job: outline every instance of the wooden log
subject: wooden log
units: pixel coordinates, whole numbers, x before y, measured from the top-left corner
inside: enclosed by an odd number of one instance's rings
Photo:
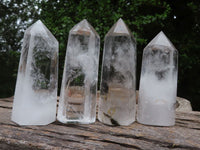
[[[184,112],[177,112],[176,117],[176,125],[172,127],[159,127],[147,126],[135,123],[129,126],[108,126],[101,123],[97,121],[93,124],[88,125],[76,124],[62,124],[57,121],[53,123],[46,126],[20,126],[14,123],[10,119],[11,115],[12,103],[12,98],[7,98],[3,99],[0,99],[0,150],[20,150],[51,149],[55,150],[66,149],[103,149],[117,150],[130,149],[146,149],[159,150],[176,149],[174,150],[183,149],[187,149],[196,150],[200,149],[200,112],[196,112],[192,111],[186,113]]]

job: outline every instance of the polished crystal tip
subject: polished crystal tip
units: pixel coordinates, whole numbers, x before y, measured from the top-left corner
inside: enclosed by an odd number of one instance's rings
[[[95,31],[95,30],[86,19],[84,19],[77,24],[70,30],[70,34],[80,34],[80,35],[84,34],[88,35],[86,34],[92,34],[99,37],[98,33]]]
[[[130,30],[121,18],[111,27],[111,28],[107,34],[106,36],[115,35],[121,35],[119,34],[133,36]]]
[[[163,31],[160,31],[151,41],[147,46],[148,47],[149,46],[156,45],[160,45],[172,48],[172,49],[176,49],[172,43],[167,37],[164,33]]]
[[[49,37],[49,40],[53,41],[57,43],[59,42],[57,40],[48,29],[42,22],[43,21],[39,20],[38,21],[31,25],[25,32],[25,34],[31,34],[32,36],[36,35],[37,36],[42,36]]]

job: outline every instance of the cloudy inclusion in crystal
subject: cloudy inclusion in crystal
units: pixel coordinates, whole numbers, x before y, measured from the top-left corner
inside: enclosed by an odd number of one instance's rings
[[[57,88],[57,74],[58,68],[57,64],[58,56],[58,43],[54,36],[50,32],[40,20],[30,26],[25,32],[19,66],[16,86],[12,114],[12,121],[13,121],[21,125],[45,125],[55,121],[56,117]]]
[[[98,119],[102,122],[106,124],[113,125],[128,125],[135,121],[135,110],[136,102],[135,91],[136,69],[136,43],[134,37],[125,24],[122,19],[119,19],[116,24],[112,27],[105,37],[104,50],[103,60],[102,67],[102,75],[100,91],[100,98],[98,115]]]
[[[70,122],[79,123],[90,123],[95,122],[96,118],[96,105],[98,70],[99,55],[100,45],[100,41],[99,36],[90,24],[85,19],[73,27],[70,31],[68,41],[63,78],[60,97],[57,119],[61,122],[66,123]]]
[[[138,122],[149,125],[166,126],[171,126],[175,124],[175,104],[176,100],[177,78],[177,61],[178,53],[173,45],[165,35],[162,31],[145,47],[143,54],[142,69],[141,74],[139,92],[139,100],[137,118]]]

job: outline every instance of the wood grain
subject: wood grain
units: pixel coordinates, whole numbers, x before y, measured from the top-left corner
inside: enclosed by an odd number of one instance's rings
[[[177,112],[176,117],[176,125],[172,127],[159,127],[147,126],[135,123],[129,126],[118,126],[114,127],[105,125],[97,121],[93,124],[88,125],[76,124],[62,124],[57,121],[53,123],[46,126],[20,126],[12,122],[10,119],[12,107],[12,98],[6,98],[4,99],[0,99],[0,149],[3,150],[21,150],[50,149],[56,150],[65,149],[103,149],[113,150],[134,149],[146,149],[159,150],[176,149],[174,150],[183,149],[200,150],[200,112],[195,112],[193,111],[186,113]]]

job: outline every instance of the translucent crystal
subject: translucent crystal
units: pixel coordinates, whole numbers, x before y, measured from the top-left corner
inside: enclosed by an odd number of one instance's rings
[[[13,121],[21,125],[45,125],[55,121],[56,117],[57,90],[57,83],[58,61],[58,42],[55,38],[40,20],[30,26],[25,32],[19,66],[16,86],[12,114],[12,121]]]
[[[107,34],[105,38],[104,51],[102,67],[102,75],[100,91],[100,98],[98,115],[98,119],[102,122],[106,124],[113,125],[128,125],[135,121],[136,99],[135,95],[136,65],[136,43],[134,38],[132,34],[121,18],[113,26]]]
[[[170,126],[174,125],[175,121],[175,104],[176,100],[177,78],[177,67],[178,53],[173,45],[165,35],[162,31],[145,47],[143,54],[142,68],[140,81],[139,94],[139,100],[137,118],[138,122],[149,125],[164,126]]]
[[[67,50],[64,69],[63,78],[60,97],[57,119],[61,122],[66,123],[74,122],[79,123],[90,123],[95,122],[96,118],[96,101],[97,91],[98,69],[100,44],[99,36],[90,24],[85,19],[79,23],[72,28],[69,34]]]

